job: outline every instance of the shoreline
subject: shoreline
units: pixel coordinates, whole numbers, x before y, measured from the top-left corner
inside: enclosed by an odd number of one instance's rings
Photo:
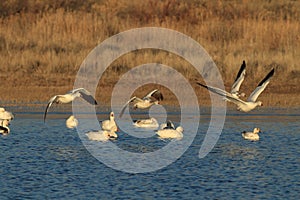
[[[29,90],[28,87],[8,88],[0,88],[0,94],[8,94],[1,97],[0,102],[0,107],[33,107],[46,106],[49,99],[53,96],[57,94],[63,94],[72,89],[72,87],[31,87]],[[259,98],[263,103],[263,108],[280,108],[285,109],[296,108],[300,108],[300,95],[297,93],[270,93],[270,90],[267,88],[261,95]],[[104,95],[102,91],[100,96],[99,92],[97,87],[97,89],[95,97],[99,103],[99,107],[111,107],[111,93],[113,88],[108,87]],[[198,99],[198,104],[201,108],[201,106],[208,107],[211,105],[210,96],[208,92],[201,88],[195,87],[194,88],[195,93]],[[172,107],[178,107],[179,103],[175,95],[169,91],[161,90],[165,97],[164,101],[161,102],[161,105],[165,106],[164,105]],[[144,88],[142,91],[138,91],[136,94],[140,96],[144,95],[146,90]],[[235,104],[227,103],[227,108],[235,108]]]

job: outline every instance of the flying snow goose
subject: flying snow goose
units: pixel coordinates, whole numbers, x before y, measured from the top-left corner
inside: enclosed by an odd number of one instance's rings
[[[134,122],[134,126],[138,127],[147,128],[157,128],[159,125],[156,119],[152,117],[148,119],[137,120]]]
[[[133,103],[133,108],[135,109],[139,108],[140,109],[145,109],[150,107],[155,104],[159,104],[159,102],[163,100],[163,96],[161,92],[157,89],[156,89],[152,91],[144,97],[142,99],[135,96],[133,97],[128,101],[127,101],[123,107],[119,116],[121,118],[125,110],[128,105],[128,104]]]
[[[118,131],[118,129],[117,125],[115,121],[114,112],[111,112],[110,114],[110,118],[111,119],[102,121],[102,129],[108,131],[114,131],[114,132]]]
[[[8,126],[10,125],[9,121],[11,120],[7,119],[3,119],[2,121],[1,119],[0,128],[0,134],[5,135],[9,134],[10,132],[10,130]]]
[[[156,131],[156,133],[160,138],[167,139],[182,139],[183,135],[183,128],[180,126],[178,126],[175,130],[174,125],[170,120],[168,122],[162,126],[160,130]]]
[[[80,88],[72,90],[66,94],[62,95],[56,95],[51,98],[48,103],[44,114],[44,121],[45,123],[47,113],[49,108],[50,108],[53,103],[60,104],[66,104],[72,102],[75,98],[80,97],[87,101],[89,103],[93,105],[97,105],[97,101],[94,98],[90,93],[90,92],[83,88]]]
[[[78,126],[78,120],[76,119],[74,115],[72,115],[66,120],[66,124],[67,128],[72,129]]]
[[[274,69],[272,69],[263,80],[259,83],[257,87],[250,95],[247,100],[248,101],[244,101],[239,98],[232,95],[232,94],[225,91],[221,89],[215,87],[209,86],[204,85],[198,82],[196,83],[199,85],[217,94],[227,98],[230,102],[232,102],[237,105],[237,110],[245,112],[248,112],[254,109],[258,106],[262,106],[263,105],[261,101],[256,101],[258,97],[264,90],[269,83],[270,82],[270,78],[274,75]]]
[[[90,132],[86,133],[86,134],[89,140],[100,141],[106,141],[110,139],[114,139],[118,137],[116,133],[113,131],[102,130],[98,131]]]
[[[258,128],[254,128],[253,132],[249,132],[243,131],[242,133],[242,137],[245,139],[253,141],[258,141],[259,139],[259,135],[257,134],[261,132],[262,131]]]

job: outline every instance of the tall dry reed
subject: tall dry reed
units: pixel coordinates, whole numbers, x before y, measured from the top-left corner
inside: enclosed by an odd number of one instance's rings
[[[300,68],[297,60],[300,56],[300,3],[296,1],[265,1],[261,2],[244,0],[240,1],[195,1],[171,0],[161,1],[149,0],[143,1],[111,0],[107,1],[89,0],[84,3],[77,1],[35,1],[31,0],[23,1],[3,0],[0,4],[0,82],[3,88],[16,88],[41,87],[56,88],[53,92],[62,92],[67,88],[71,88],[80,65],[84,59],[95,46],[114,34],[133,28],[149,26],[165,27],[182,32],[199,42],[209,53],[219,68],[227,88],[231,84],[243,59],[248,63],[247,78],[243,87],[247,89],[253,89],[256,85],[273,66],[276,70],[275,77],[266,93],[280,93],[284,91],[295,92],[292,88],[299,84]],[[106,87],[109,94],[118,77],[134,66],[150,62],[157,62],[171,66],[178,70],[188,79],[192,80],[201,78],[186,61],[174,55],[161,51],[145,51],[133,52],[123,56],[114,62],[106,72],[106,81],[101,81],[99,87]],[[18,101],[20,93],[12,93],[3,97]],[[46,93],[40,100],[45,102],[51,94]],[[299,93],[299,86],[295,91]],[[104,85],[109,81],[110,85]],[[23,93],[33,92],[29,90]],[[33,99],[28,97],[29,101]]]

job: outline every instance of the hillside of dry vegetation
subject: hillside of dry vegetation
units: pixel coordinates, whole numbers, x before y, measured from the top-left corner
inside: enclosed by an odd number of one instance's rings
[[[169,28],[186,34],[201,44],[211,56],[219,68],[226,86],[229,89],[243,59],[247,61],[247,77],[242,87],[245,91],[254,89],[256,85],[271,68],[275,68],[276,72],[272,81],[261,97],[265,105],[287,107],[300,105],[300,67],[297,61],[300,57],[300,2],[291,0],[252,1],[248,0],[224,1],[208,0],[200,1],[168,0],[164,1],[148,0],[143,1],[135,0],[89,0],[85,1],[69,0],[1,0],[0,5],[0,81],[1,102],[12,102],[16,103],[46,101],[54,94],[63,93],[72,89],[76,74],[82,62],[91,50],[103,41],[111,36],[120,32],[134,28],[151,26]],[[171,66],[178,70],[191,82],[195,79],[201,80],[188,63],[182,59],[163,51],[145,51],[131,52],[119,58],[105,71],[105,77],[99,83],[98,87],[104,88],[108,95],[101,95],[97,93],[97,98],[104,103],[109,103],[110,95],[114,85],[122,74],[137,65],[156,62]],[[209,102],[209,96],[201,89],[194,85],[199,98],[206,100],[200,102]],[[143,95],[148,88],[140,91]],[[165,103],[172,104],[172,99]]]

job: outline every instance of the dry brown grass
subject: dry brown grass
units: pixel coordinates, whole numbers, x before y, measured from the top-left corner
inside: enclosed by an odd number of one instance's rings
[[[300,2],[296,1],[247,1],[195,1],[171,0],[161,1],[149,0],[143,1],[111,0],[107,1],[89,0],[84,3],[75,0],[65,1],[3,0],[0,4],[0,65],[1,101],[25,102],[36,101],[47,101],[49,97],[57,93],[63,93],[72,88],[74,79],[80,65],[84,59],[93,48],[107,38],[117,33],[133,28],[149,26],[164,27],[179,31],[191,37],[200,43],[209,53],[221,71],[225,84],[229,88],[242,61],[246,60],[248,66],[247,77],[242,88],[252,90],[268,71],[273,67],[277,70],[275,76],[267,89],[261,97],[269,106],[299,106],[300,79],[300,68],[297,60],[300,56]],[[131,68],[144,63],[157,62],[174,67],[190,80],[201,79],[184,60],[165,52],[140,51],[131,53],[123,56],[111,65],[106,72],[108,81],[101,80],[98,87],[106,88],[109,95],[113,87],[121,75]],[[199,98],[209,101],[201,88],[196,88]],[[109,96],[102,100],[105,104],[110,101]],[[284,100],[288,96],[291,102]],[[168,103],[172,104],[172,98]]]

